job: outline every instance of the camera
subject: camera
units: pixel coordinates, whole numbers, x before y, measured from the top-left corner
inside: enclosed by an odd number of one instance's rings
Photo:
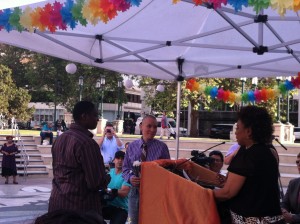
[[[108,188],[104,190],[101,190],[99,191],[101,199],[102,205],[106,205],[108,201],[111,201],[115,199],[118,195],[118,189],[112,189]]]
[[[192,161],[201,166],[208,168],[210,164],[214,162],[216,160],[212,159],[214,158],[208,157],[202,152],[200,152],[196,150],[192,150],[191,154],[193,157],[191,158],[191,162]]]
[[[111,133],[111,130],[109,129],[106,130],[107,133]]]

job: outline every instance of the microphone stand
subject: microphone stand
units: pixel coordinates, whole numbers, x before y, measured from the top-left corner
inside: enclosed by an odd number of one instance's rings
[[[283,188],[281,180],[281,175],[279,171],[278,173],[278,181],[280,193],[281,200],[283,200],[284,196]],[[274,139],[280,146],[286,150],[288,149],[277,139],[279,138],[274,138]],[[275,147],[273,145],[273,147],[276,152],[278,156],[278,160],[279,158],[279,156],[277,151]],[[278,163],[279,165],[279,160]]]
[[[225,144],[225,142],[221,142],[223,143],[220,143],[211,147],[207,149],[200,153],[205,153],[207,151],[220,145]]]
[[[276,141],[279,145],[280,143],[280,146],[286,150],[288,149],[276,138],[273,139]]]

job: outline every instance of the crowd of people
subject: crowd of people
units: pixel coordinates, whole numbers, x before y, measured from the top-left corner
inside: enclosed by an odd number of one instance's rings
[[[53,142],[52,151],[53,180],[48,213],[38,218],[35,223],[39,224],[50,223],[48,219],[53,220],[68,216],[75,220],[75,216],[84,223],[100,223],[123,224],[129,220],[131,224],[137,224],[139,220],[140,188],[141,177],[134,167],[134,163],[164,159],[170,159],[168,146],[162,141],[155,138],[158,124],[156,118],[151,115],[145,115],[140,125],[142,137],[132,142],[124,144],[117,135],[112,124],[107,123],[98,143],[93,139],[93,134],[88,130],[96,128],[98,119],[97,109],[93,103],[86,101],[81,101],[76,104],[73,110],[73,116],[75,123],[62,135]],[[219,178],[220,186],[212,189],[215,200],[218,205],[224,203],[227,217],[220,215],[222,223],[246,224],[283,223],[300,223],[300,178],[296,178],[290,182],[285,195],[281,202],[278,184],[279,170],[279,162],[277,153],[272,146],[273,125],[271,116],[265,108],[254,106],[244,106],[238,113],[236,135],[237,143],[232,146],[224,157],[221,151],[215,150],[209,153],[210,162],[207,168],[220,175],[224,163],[228,165],[226,179]],[[3,155],[2,168],[2,174],[6,179],[5,184],[9,184],[9,176],[13,176],[13,183],[17,185],[15,154],[19,152],[17,147],[13,142],[13,136],[7,136],[7,142],[2,147],[0,151]],[[295,160],[300,173],[300,152]],[[42,133],[48,134],[47,127]]]

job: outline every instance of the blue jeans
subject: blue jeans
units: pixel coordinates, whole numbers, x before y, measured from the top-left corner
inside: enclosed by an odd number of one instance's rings
[[[134,224],[138,224],[139,218],[139,188],[133,187],[132,187],[129,193],[128,198],[128,214],[131,222],[129,223]]]
[[[41,139],[41,144],[42,144],[44,139],[47,137],[51,138],[50,139],[50,145],[52,145],[53,139],[53,133],[52,132],[48,133],[46,132],[42,132],[40,133]]]

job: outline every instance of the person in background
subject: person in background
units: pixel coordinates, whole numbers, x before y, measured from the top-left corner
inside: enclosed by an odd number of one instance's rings
[[[151,115],[145,115],[140,126],[142,132],[142,136],[141,138],[130,143],[126,152],[123,167],[123,177],[126,181],[132,185],[131,190],[129,194],[129,216],[132,224],[137,224],[139,216],[139,198],[140,176],[134,176],[133,163],[137,161],[151,161],[161,159],[170,159],[169,149],[165,143],[154,138],[156,134],[157,130],[157,121],[155,117]]]
[[[166,115],[166,113],[164,110],[161,120],[161,128],[160,139],[163,139],[163,136],[167,136],[169,140],[170,138],[170,132],[168,130],[168,119]]]
[[[236,143],[232,145],[229,149],[225,156],[224,163],[227,165],[229,165],[234,156],[236,155],[240,147],[241,146],[237,143]]]
[[[13,136],[6,136],[6,138],[7,142],[1,147],[0,152],[1,153],[3,154],[2,163],[2,176],[5,177],[5,184],[8,184],[9,182],[9,176],[13,176],[13,184],[18,184],[17,180],[16,182],[17,171],[15,155],[18,153],[19,153],[18,147],[14,144],[13,140]]]
[[[290,181],[285,195],[281,204],[281,208],[284,218],[287,223],[300,223],[300,178],[297,178]],[[296,163],[298,170],[299,174],[300,172],[300,152],[297,156]]]
[[[124,146],[122,142],[116,134],[112,124],[111,123],[107,123],[104,130],[104,134],[102,136],[99,140],[98,145],[99,143],[100,150],[104,160],[104,163],[107,164],[111,163],[113,159],[116,152],[121,150]]]
[[[96,107],[93,103],[86,101],[80,101],[74,106],[73,113],[74,124],[71,124],[70,129],[58,138],[54,143],[51,149],[53,161],[53,174],[52,189],[49,201],[49,206],[48,213],[57,210],[65,209],[77,212],[91,212],[96,213],[102,218],[102,205],[99,191],[102,189],[106,189],[111,177],[105,173],[105,167],[103,162],[103,158],[99,150],[97,142],[93,138],[93,134],[89,131],[96,128],[98,121],[98,115]]]
[[[220,173],[223,166],[224,158],[223,154],[219,151],[218,150],[214,150],[209,153],[209,157],[214,159],[215,160],[211,163],[210,163],[209,167],[213,172]]]
[[[105,220],[110,220],[110,224],[125,224],[127,220],[128,214],[128,194],[130,190],[131,185],[124,180],[122,176],[122,168],[125,155],[125,152],[121,151],[117,151],[113,161],[115,165],[114,168],[110,169],[109,173],[111,177],[111,181],[108,185],[109,190],[108,193],[114,197],[113,200],[107,201],[107,205],[103,207],[102,212],[103,212],[103,216]]]
[[[64,132],[64,131],[68,130],[65,122],[63,118],[61,122],[62,131]]]
[[[51,146],[53,142],[53,132],[52,123],[50,122],[48,122],[44,124],[40,133],[41,139],[41,145],[43,144],[43,140],[47,137],[51,138],[50,139],[50,141],[49,142]]]
[[[272,118],[265,108],[254,106],[244,106],[238,113],[237,127],[235,132],[237,141],[241,147],[229,165],[227,179],[223,188],[213,190],[216,200],[221,201],[225,201],[230,199],[229,207],[233,224],[260,223],[285,223],[280,206],[280,196],[278,182],[279,171],[277,158],[273,155],[273,149],[269,146],[272,139],[273,127]]]

